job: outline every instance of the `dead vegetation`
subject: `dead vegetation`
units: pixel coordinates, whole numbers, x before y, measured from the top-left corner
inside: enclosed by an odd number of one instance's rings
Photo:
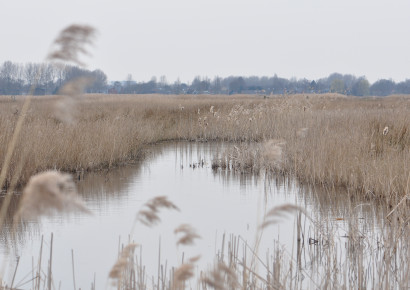
[[[410,139],[409,126],[410,98],[403,96],[361,100],[331,95],[285,96],[264,99],[253,96],[142,96],[86,95],[75,99],[76,108],[71,108],[68,123],[54,106],[66,97],[55,96],[33,99],[29,109],[23,109],[24,100],[13,102],[6,97],[0,100],[0,163],[9,165],[6,170],[2,168],[6,187],[28,183],[21,204],[20,215],[34,213],[35,217],[52,210],[60,211],[66,204],[83,209],[75,197],[71,177],[54,171],[34,175],[45,170],[80,172],[109,168],[141,157],[143,148],[152,143],[170,140],[205,141],[219,140],[237,143],[213,162],[213,168],[257,173],[264,172],[294,176],[306,187],[319,186],[327,189],[327,193],[342,189],[349,192],[349,196],[380,201],[390,209],[381,235],[363,234],[355,220],[348,220],[350,226],[347,261],[341,260],[333,238],[332,223],[316,223],[315,238],[301,239],[304,243],[321,247],[319,257],[325,262],[316,264],[323,276],[310,279],[310,286],[318,288],[362,288],[371,283],[375,287],[385,288],[392,283],[400,288],[409,283],[409,229],[408,202],[410,191]],[[293,255],[286,259],[284,250],[278,247],[265,264],[263,277],[245,256],[238,255],[239,240],[232,239],[229,243],[227,255],[218,258],[214,268],[202,273],[198,282],[204,288],[224,289],[228,288],[269,289],[302,288],[306,285],[298,278],[318,269],[296,269]],[[132,243],[122,251],[109,276],[118,289],[142,289],[147,287],[147,278],[134,253],[136,245]],[[164,289],[184,289],[188,281],[195,276],[195,258],[171,270],[168,276],[157,277]],[[164,197],[159,197],[148,202],[137,216],[136,221],[151,226],[160,221],[159,209],[178,209],[175,205]],[[182,225],[175,232],[180,235],[177,246],[192,245],[199,236],[193,227]],[[303,213],[300,208],[283,206],[269,212],[261,229],[277,222],[278,217],[296,212]],[[22,112],[25,113],[19,136],[9,157],[7,153]],[[371,273],[367,272],[365,263],[372,264]],[[371,259],[371,252],[383,259]],[[244,251],[250,250],[246,244],[242,244]]]
[[[73,123],[65,123],[55,116],[54,104],[64,97],[41,98],[34,100],[29,110],[7,174],[7,185],[17,173],[17,166],[24,155],[23,166],[18,181],[23,184],[35,173],[49,169],[54,169],[72,172],[110,167],[138,158],[146,144],[169,140],[207,141],[220,140],[238,143],[236,152],[226,154],[237,169],[244,170],[264,168],[294,174],[304,183],[321,184],[333,187],[342,186],[371,197],[393,199],[405,196],[410,162],[410,140],[409,123],[410,99],[404,96],[362,100],[328,95],[306,96],[278,96],[274,98],[264,99],[253,96],[224,97],[220,96],[138,96],[90,95],[77,99],[76,108],[72,115]],[[0,158],[4,160],[7,147],[21,110],[22,103],[10,101],[6,98],[0,105],[1,117]]]

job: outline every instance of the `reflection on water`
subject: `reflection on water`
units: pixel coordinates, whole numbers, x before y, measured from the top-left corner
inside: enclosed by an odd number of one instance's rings
[[[39,259],[42,235],[44,238],[43,253],[50,251],[50,234],[54,233],[53,252],[53,278],[57,286],[61,280],[61,288],[66,289],[73,286],[72,259],[71,249],[74,253],[76,284],[77,288],[88,289],[95,277],[97,290],[105,287],[109,271],[117,258],[120,245],[132,240],[139,244],[147,273],[155,276],[158,268],[159,248],[161,254],[160,259],[174,266],[180,265],[183,257],[202,256],[200,264],[202,270],[211,263],[221,247],[223,233],[236,235],[253,246],[265,212],[274,206],[289,203],[301,205],[317,223],[313,227],[307,219],[303,219],[303,231],[306,244],[309,238],[317,240],[331,233],[339,237],[349,236],[349,228],[359,226],[364,233],[379,226],[381,212],[376,210],[374,205],[358,202],[345,202],[350,196],[345,193],[326,192],[318,188],[305,188],[294,181],[280,177],[268,178],[263,175],[242,174],[231,171],[212,171],[211,161],[219,156],[229,144],[215,143],[165,143],[151,147],[146,161],[107,171],[90,173],[77,183],[79,191],[93,215],[77,213],[67,217],[57,216],[43,219],[41,223],[27,223],[18,225],[13,236],[11,217],[18,201],[18,196],[13,199],[9,215],[0,237],[0,265],[6,281],[10,281],[16,264],[16,257],[21,256],[15,285],[31,279],[33,267]],[[129,236],[137,212],[147,200],[164,194],[180,208],[180,212],[164,211],[159,214],[163,222],[151,229],[137,223],[134,236]],[[265,230],[258,249],[263,258],[268,250],[272,254],[272,244],[277,243],[291,247],[296,239],[294,214],[285,217],[282,222]],[[187,223],[195,227],[202,238],[192,247],[177,247],[173,230],[182,223]],[[331,231],[323,229],[326,220],[337,220],[336,227]],[[351,225],[348,221],[352,214],[357,216],[358,224]],[[43,269],[47,269],[48,256],[43,255]],[[314,263],[305,258],[305,268],[311,267]],[[32,288],[30,283],[21,288]],[[321,257],[322,253],[318,251],[317,258]]]

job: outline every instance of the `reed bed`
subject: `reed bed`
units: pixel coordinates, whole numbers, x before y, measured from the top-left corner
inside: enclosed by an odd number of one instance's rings
[[[408,193],[410,154],[410,98],[406,96],[393,96],[382,99],[359,99],[330,94],[326,95],[306,95],[276,96],[266,99],[256,96],[169,96],[153,95],[143,96],[121,95],[86,95],[77,99],[71,111],[71,122],[66,122],[59,117],[64,113],[57,109],[64,97],[55,96],[35,98],[29,111],[7,175],[8,185],[17,172],[17,165],[22,160],[24,165],[19,175],[19,183],[24,185],[34,173],[49,169],[76,172],[108,168],[140,158],[148,144],[169,140],[207,141],[220,140],[239,143],[239,151],[226,153],[238,163],[242,160],[240,170],[250,170],[258,171],[262,168],[292,174],[305,183],[348,188],[354,194],[361,194],[373,198],[385,198],[394,204]],[[22,106],[22,100],[13,101],[3,96],[0,100],[0,161],[4,160],[6,150]]]
[[[213,161],[213,168],[245,172],[273,174],[277,176],[295,176],[302,186],[326,189],[324,196],[336,198],[338,190],[343,189],[349,199],[371,200],[380,202],[380,210],[386,213],[380,232],[366,232],[361,229],[354,209],[348,216],[347,250],[338,249],[339,242],[335,240],[334,221],[311,218],[301,209],[290,206],[271,210],[263,225],[267,226],[277,222],[275,217],[298,212],[297,236],[299,242],[296,257],[279,246],[264,259],[254,254],[247,244],[234,237],[222,245],[214,267],[197,274],[199,289],[232,289],[298,289],[307,287],[320,288],[365,288],[369,285],[379,288],[409,287],[409,224],[408,203],[410,191],[410,137],[409,126],[410,98],[406,96],[393,96],[382,99],[354,99],[337,94],[279,96],[183,96],[85,95],[80,97],[48,96],[34,98],[28,110],[7,171],[5,187],[26,184],[32,176],[45,171],[58,176],[45,185],[58,198],[61,187],[58,178],[68,182],[70,193],[72,181],[56,172],[63,171],[74,173],[74,177],[81,178],[89,171],[108,169],[143,157],[145,148],[150,144],[171,140],[236,142],[233,147]],[[185,289],[194,275],[196,258],[192,257],[168,273],[164,264],[160,276],[148,279],[138,255],[137,245],[132,243],[124,246],[110,276],[117,289],[144,289],[150,287],[158,289]],[[5,164],[7,148],[22,112],[24,98],[15,99],[0,97],[0,163]],[[136,221],[148,225],[159,221],[158,206],[177,210],[177,206],[162,197],[154,203],[148,202]],[[180,243],[192,244],[198,236],[191,225],[183,225],[175,232],[181,234]],[[312,229],[301,229],[302,217],[312,221]],[[51,288],[51,264],[49,271],[41,280]],[[300,256],[309,256],[311,262],[302,267]],[[254,262],[248,259],[262,261],[263,276]],[[82,207],[77,198],[69,198],[78,207]],[[229,253],[222,254],[226,246]],[[346,250],[347,258],[341,258]]]

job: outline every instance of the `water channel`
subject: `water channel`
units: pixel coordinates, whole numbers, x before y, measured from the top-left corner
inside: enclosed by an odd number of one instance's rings
[[[10,234],[10,223],[6,224],[1,234],[0,257],[0,272],[6,281],[11,281],[19,256],[19,264],[14,284],[21,289],[32,289],[32,267],[38,263],[42,237],[44,238],[42,269],[47,272],[50,247],[50,237],[53,232],[52,272],[55,289],[73,289],[73,257],[76,288],[90,289],[93,280],[97,289],[104,289],[108,283],[108,274],[118,257],[119,247],[130,240],[139,244],[138,253],[142,253],[142,259],[149,277],[157,275],[159,259],[169,267],[180,265],[183,257],[201,256],[198,266],[198,271],[207,269],[221,249],[222,239],[234,235],[253,249],[260,225],[267,210],[283,204],[293,204],[303,207],[314,221],[332,221],[333,233],[344,247],[343,235],[348,235],[349,230],[345,219],[347,215],[356,214],[362,231],[371,231],[378,226],[379,214],[367,204],[347,205],[345,197],[336,199],[318,190],[304,189],[296,181],[283,178],[268,178],[264,175],[241,174],[233,171],[211,169],[212,160],[218,157],[229,144],[217,143],[159,143],[150,148],[144,161],[105,172],[90,173],[77,183],[78,190],[92,214],[74,213],[67,217],[57,215],[42,219],[40,223],[27,223],[19,227],[15,235]],[[289,257],[296,257],[296,214],[284,214],[280,222],[264,230],[257,252],[264,261],[267,253],[272,254],[274,245],[280,246]],[[153,228],[137,223],[133,235],[129,236],[137,213],[149,199],[164,195],[177,205],[181,211],[160,211],[161,222]],[[177,239],[173,231],[178,225],[187,223],[195,228],[201,237],[193,246],[176,246]],[[308,239],[318,239],[318,232],[307,218],[302,221],[306,246],[314,251],[315,244],[309,245]],[[306,258],[304,263],[313,263]]]

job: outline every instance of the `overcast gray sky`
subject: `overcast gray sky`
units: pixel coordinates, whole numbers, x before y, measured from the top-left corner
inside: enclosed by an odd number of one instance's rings
[[[86,60],[89,69],[101,68],[111,80],[125,80],[128,73],[132,75],[134,80],[145,81],[154,76],[166,75],[170,83],[180,77],[181,81],[190,81],[197,75],[210,77],[236,75],[278,76],[314,79],[326,76],[333,72],[350,73],[359,76],[365,75],[372,82],[382,78],[391,78],[398,82],[410,77],[410,0],[269,0],[173,0],[115,0],[0,0],[0,63],[9,60],[22,63],[43,61],[53,40],[61,29],[74,23],[91,25],[98,29],[99,35],[95,45],[92,49],[93,57]]]

